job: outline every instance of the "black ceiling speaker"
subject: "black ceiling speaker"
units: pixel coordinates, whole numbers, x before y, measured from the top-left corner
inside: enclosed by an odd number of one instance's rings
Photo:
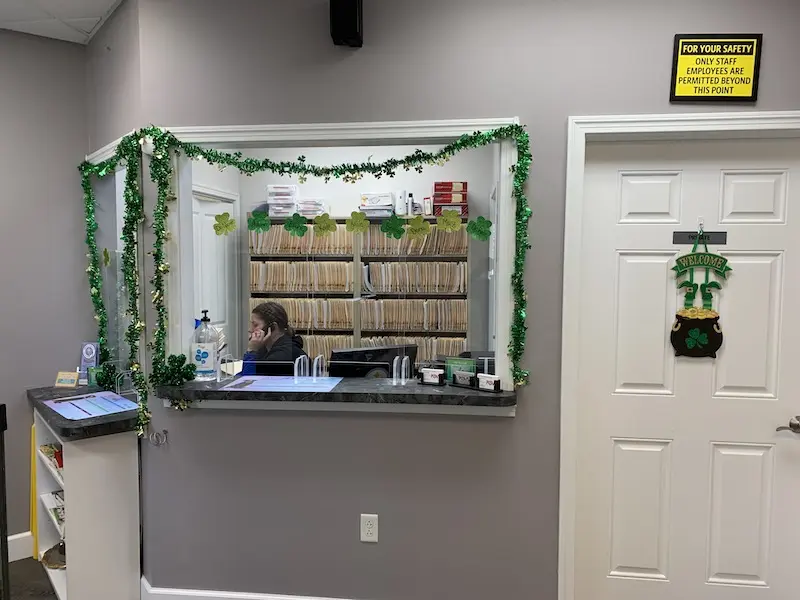
[[[330,26],[331,36],[335,45],[346,46],[357,48],[363,47],[363,39],[362,0],[330,0]]]

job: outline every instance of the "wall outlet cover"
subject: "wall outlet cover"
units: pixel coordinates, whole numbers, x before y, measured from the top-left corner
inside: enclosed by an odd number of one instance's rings
[[[368,543],[378,543],[378,514],[361,514],[360,519],[360,541]]]

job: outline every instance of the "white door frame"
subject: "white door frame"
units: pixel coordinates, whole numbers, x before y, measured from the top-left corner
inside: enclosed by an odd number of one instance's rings
[[[607,141],[643,141],[679,139],[723,139],[800,137],[800,111],[772,112],[747,112],[579,117],[570,117],[568,129],[564,255],[563,314],[580,315],[581,289],[581,253],[586,147],[588,142]],[[571,320],[562,320],[562,346],[559,525],[559,600],[574,600],[574,566],[577,457],[577,445],[580,326],[579,317]]]
[[[359,145],[447,144],[466,134],[519,124],[519,117],[503,118],[345,123],[293,124],[232,126],[164,127],[182,141],[222,149]],[[499,142],[500,171],[497,192],[499,205],[507,208],[499,215],[494,227],[497,239],[495,276],[499,282],[509,283],[497,286],[495,299],[498,314],[509,315],[497,328],[495,346],[499,351],[496,356],[496,371],[500,376],[502,390],[514,390],[510,360],[504,349],[509,345],[513,300],[511,282],[515,244],[515,210],[508,209],[513,206],[511,166],[517,162],[517,149],[512,139]],[[170,352],[182,353],[192,330],[181,331],[189,321],[184,315],[191,305],[191,278],[180,276],[180,264],[187,264],[187,232],[183,231],[185,216],[183,212],[176,229],[172,229],[172,244],[176,245],[180,259],[172,258],[167,290],[179,288],[180,294],[167,294],[167,300],[170,328],[168,347]],[[116,140],[85,157],[88,161],[94,163],[111,158],[120,140]],[[192,183],[181,180],[184,169],[180,169],[180,156],[177,175],[179,188]],[[144,143],[144,153],[152,153],[151,144]],[[180,209],[182,194],[178,193]]]

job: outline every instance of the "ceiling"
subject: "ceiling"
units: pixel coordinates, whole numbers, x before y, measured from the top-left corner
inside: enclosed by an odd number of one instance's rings
[[[0,0],[0,29],[4,29],[83,44],[87,44],[93,35],[123,0]]]

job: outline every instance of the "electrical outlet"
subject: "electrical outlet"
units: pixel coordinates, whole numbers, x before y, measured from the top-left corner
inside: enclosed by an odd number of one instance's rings
[[[360,519],[360,542],[377,543],[378,541],[378,514],[361,514]]]

